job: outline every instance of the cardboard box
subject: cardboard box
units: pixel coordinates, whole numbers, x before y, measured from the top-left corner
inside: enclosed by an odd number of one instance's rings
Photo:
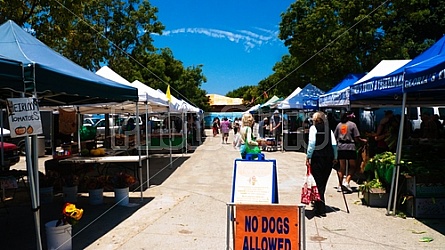
[[[406,210],[407,215],[417,218],[423,219],[428,218],[445,218],[445,198],[426,198],[410,197],[406,202]]]
[[[364,197],[364,201],[366,204],[367,205],[373,207],[387,207],[389,199],[389,193],[386,193],[386,191],[382,189],[373,189],[375,188],[363,193]]]

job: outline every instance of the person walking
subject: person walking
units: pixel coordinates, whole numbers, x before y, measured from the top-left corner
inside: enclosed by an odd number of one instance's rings
[[[243,160],[244,159],[245,159],[248,152],[246,151],[248,151],[247,147],[252,146],[257,146],[259,145],[257,141],[254,138],[252,130],[252,126],[254,125],[254,120],[253,116],[249,113],[245,113],[242,117],[242,126],[239,132],[241,139],[240,153]]]
[[[213,136],[214,137],[216,137],[217,133],[218,135],[219,125],[219,120],[216,116],[213,120],[212,126]]]
[[[278,110],[275,110],[273,115],[270,120],[271,127],[270,132],[274,134],[276,146],[281,144],[282,124],[282,118],[280,115]]]
[[[314,113],[312,119],[313,123],[309,130],[308,146],[306,156],[306,165],[310,164],[315,181],[318,188],[321,200],[314,203],[315,216],[326,217],[325,193],[327,184],[332,168],[333,164],[337,163],[337,143],[333,132],[329,129],[329,125],[326,116],[323,112],[319,111]]]
[[[228,122],[228,118],[224,117],[221,122],[220,126],[222,137],[222,144],[228,144],[229,133],[231,128],[231,125],[229,121]]]
[[[338,159],[340,164],[340,168],[337,172],[339,177],[339,184],[337,190],[339,192],[345,191],[349,193],[353,191],[350,186],[350,182],[352,177],[356,171],[356,161],[357,157],[356,148],[356,143],[359,142],[363,143],[367,143],[367,140],[360,138],[360,133],[355,123],[351,120],[355,118],[354,112],[348,111],[342,115],[340,122],[336,127],[334,133],[335,137],[337,141],[338,155]],[[348,163],[348,167],[346,166],[346,162]],[[346,179],[344,180],[345,175],[346,175]]]

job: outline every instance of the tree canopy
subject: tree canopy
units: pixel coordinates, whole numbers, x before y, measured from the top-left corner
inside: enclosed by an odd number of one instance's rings
[[[185,67],[182,62],[174,58],[173,53],[167,48],[154,48],[152,34],[161,34],[165,28],[156,15],[158,9],[151,5],[149,1],[139,0],[120,1],[116,0],[98,0],[64,1],[62,6],[61,1],[51,0],[36,1],[32,0],[10,0],[1,2],[0,9],[0,23],[10,20],[27,29],[42,42],[81,66],[91,70],[98,70],[102,65],[107,65],[123,77],[130,81],[138,80],[153,88],[158,88],[165,91],[168,85],[178,93],[171,93],[181,99],[185,99],[204,110],[208,109],[206,92],[200,88],[202,84],[206,79],[202,71],[202,65]]]
[[[300,0],[294,2],[281,17],[279,38],[283,40],[289,51],[289,55],[283,57],[281,61],[276,63],[273,69],[274,73],[259,83],[259,88],[268,89],[278,96],[288,96],[296,87],[304,87],[307,83],[311,83],[324,90],[329,90],[350,73],[360,73],[369,71],[383,59],[411,59],[418,55],[443,36],[443,31],[445,27],[445,2],[433,0],[419,0],[405,1],[401,0],[387,1],[368,0],[360,1],[348,0],[344,1],[308,0]]]

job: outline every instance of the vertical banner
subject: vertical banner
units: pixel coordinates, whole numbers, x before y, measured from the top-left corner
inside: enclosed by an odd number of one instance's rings
[[[259,205],[237,204],[235,220],[236,224],[235,229],[235,249],[250,250],[270,249],[291,250],[295,250],[300,249],[299,240],[299,229],[300,225],[299,216],[299,208],[295,205]]]
[[[13,138],[17,137],[21,137],[29,135],[35,135],[42,134],[43,132],[39,107],[36,98],[11,98],[7,100],[7,104],[8,118],[10,129],[10,136]]]

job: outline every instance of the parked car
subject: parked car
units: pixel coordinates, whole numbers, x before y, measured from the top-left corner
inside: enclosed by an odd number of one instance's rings
[[[123,131],[123,126],[125,127],[130,119],[136,119],[136,116],[129,116],[129,117],[109,118],[109,125],[110,131],[114,130],[116,134],[122,133]],[[96,127],[96,136],[99,138],[104,138],[105,136],[105,118],[101,118],[94,126]],[[143,124],[141,117],[139,117],[138,122],[139,120],[139,125],[142,126]]]
[[[84,118],[83,121],[83,126],[93,126],[100,120],[102,119],[99,118]]]
[[[0,158],[1,156],[1,151],[3,151],[3,162],[1,162],[1,157],[0,160],[0,166],[2,171],[8,171],[10,167],[14,165],[20,161],[19,150],[19,148],[14,144],[6,142],[1,143],[0,141]]]

